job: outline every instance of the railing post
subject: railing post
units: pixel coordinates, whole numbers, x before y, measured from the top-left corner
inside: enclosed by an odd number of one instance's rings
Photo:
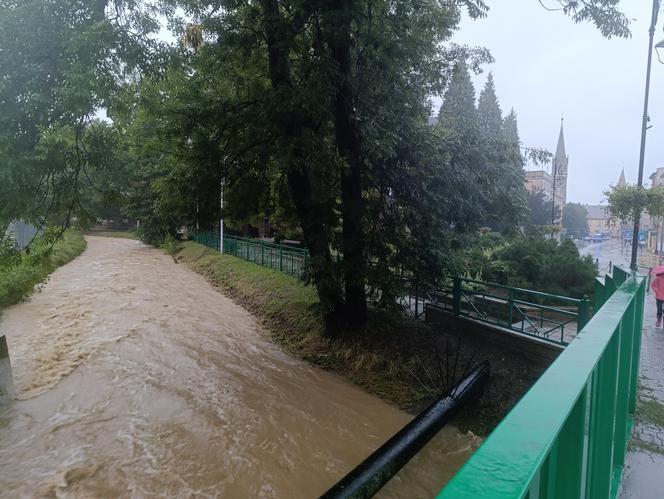
[[[280,254],[279,264],[279,268],[280,272],[283,272],[283,249],[280,248],[279,252]]]
[[[264,244],[262,240],[261,243],[261,266],[264,266]]]
[[[453,311],[454,315],[460,315],[461,311],[461,302],[462,282],[460,276],[455,276],[453,279]]]
[[[508,323],[510,327],[512,326],[513,322],[513,305],[514,293],[513,289],[509,289],[508,302]]]
[[[578,307],[577,324],[577,333],[581,331],[589,321],[589,301],[588,297],[584,295],[580,302]]]

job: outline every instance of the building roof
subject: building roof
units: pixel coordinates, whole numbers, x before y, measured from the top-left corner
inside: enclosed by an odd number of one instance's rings
[[[583,205],[587,212],[587,219],[600,220],[610,220],[611,216],[608,211],[608,205]]]
[[[555,156],[557,158],[565,158],[566,156],[563,129],[563,120],[561,117],[561,124],[558,141]]]
[[[626,185],[625,175],[624,172],[624,167],[621,172],[621,174],[617,184],[618,186],[622,186]]]

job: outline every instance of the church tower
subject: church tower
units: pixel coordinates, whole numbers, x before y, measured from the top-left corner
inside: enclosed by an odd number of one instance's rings
[[[555,206],[559,210],[561,218],[564,206],[566,202],[567,181],[568,171],[568,164],[569,158],[566,154],[565,148],[563,128],[563,120],[561,117],[561,124],[558,141],[554,158],[552,164],[552,196]]]

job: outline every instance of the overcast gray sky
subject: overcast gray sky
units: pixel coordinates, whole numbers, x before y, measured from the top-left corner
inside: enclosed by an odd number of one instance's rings
[[[566,146],[569,157],[568,201],[596,204],[603,200],[603,192],[609,184],[616,183],[623,167],[628,183],[636,183],[645,79],[648,33],[652,4],[649,0],[622,0],[621,7],[633,21],[631,40],[606,39],[590,24],[575,24],[560,12],[548,12],[535,0],[488,0],[490,11],[487,18],[476,21],[464,20],[454,42],[484,46],[491,50],[495,63],[487,66],[486,71],[475,78],[477,94],[484,84],[488,70],[493,72],[499,99],[504,115],[513,106],[518,114],[521,139],[524,145],[548,148],[551,152],[555,151],[561,117],[563,113]],[[659,64],[655,53],[653,59],[649,115],[653,126],[649,131],[645,160],[644,181],[659,166],[664,166],[664,64]],[[660,14],[654,43],[664,39],[664,12]],[[556,2],[543,0],[548,5],[554,6]]]

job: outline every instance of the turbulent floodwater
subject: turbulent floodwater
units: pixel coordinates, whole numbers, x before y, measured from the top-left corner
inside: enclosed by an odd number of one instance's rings
[[[0,322],[0,334],[7,335],[19,400],[0,414],[0,497],[174,497],[265,497],[294,498],[318,496],[409,420],[410,416],[332,375],[290,358],[262,337],[254,317],[219,293],[201,277],[160,252],[133,240],[90,237],[88,250],[74,262],[57,270],[47,285],[29,301],[9,309]],[[477,438],[447,427],[381,493],[381,497],[428,497],[439,490],[478,445]]]

